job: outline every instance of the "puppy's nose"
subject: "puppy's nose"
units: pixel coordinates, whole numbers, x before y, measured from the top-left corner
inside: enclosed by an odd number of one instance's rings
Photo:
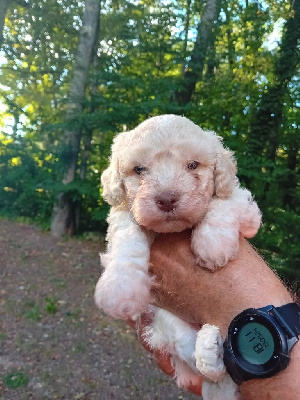
[[[176,194],[170,193],[163,193],[156,197],[155,201],[159,209],[165,212],[169,212],[175,209],[176,208],[176,204],[178,201],[178,197]]]

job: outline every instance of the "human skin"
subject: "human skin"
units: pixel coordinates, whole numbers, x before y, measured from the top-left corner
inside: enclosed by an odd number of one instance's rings
[[[240,248],[238,256],[224,267],[212,272],[198,266],[190,247],[190,231],[178,233],[158,235],[151,248],[150,271],[155,277],[152,290],[157,305],[170,311],[192,324],[201,325],[207,323],[219,326],[222,337],[225,339],[230,322],[238,313],[248,308],[257,308],[272,304],[277,307],[286,304],[294,300],[291,294],[270,268],[245,239],[240,239]],[[300,383],[298,377],[300,369],[300,346],[299,341],[292,350],[291,361],[287,369],[268,379],[252,380],[245,382],[241,385],[241,392],[244,400],[295,400],[300,393]],[[156,359],[160,365],[160,357],[156,353]]]

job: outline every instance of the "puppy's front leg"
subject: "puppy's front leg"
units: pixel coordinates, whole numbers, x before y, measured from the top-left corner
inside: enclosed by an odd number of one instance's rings
[[[233,381],[226,371],[226,370],[223,360],[223,342],[218,327],[207,324],[202,327],[198,333],[196,343],[194,356],[195,356],[197,368],[205,379],[202,389],[203,400],[241,400],[239,388]]]
[[[191,246],[196,258],[197,263],[202,266],[211,270],[214,270],[218,267],[226,265],[229,261],[237,256],[239,245],[239,221],[234,202],[230,199],[226,200],[216,199],[212,199],[210,206],[203,220],[197,225],[193,231]]]
[[[115,318],[125,319],[141,312],[145,309],[150,302],[150,294],[151,280],[148,274],[148,266],[150,250],[150,239],[136,223],[132,216],[126,211],[119,211],[112,208],[111,212],[108,218],[109,225],[107,237],[108,243],[108,253],[101,255],[101,261],[105,269],[96,286],[95,297],[95,301],[98,307],[103,309],[108,314]]]
[[[151,324],[147,326],[142,334],[144,339],[151,349],[155,349],[161,352],[165,352],[170,355],[170,360],[174,370],[174,377],[179,387],[186,387],[190,384],[198,385],[199,381],[199,373],[196,367],[194,355],[197,331],[194,329],[187,323],[176,316],[165,310],[154,306],[150,306],[154,313],[154,318]]]

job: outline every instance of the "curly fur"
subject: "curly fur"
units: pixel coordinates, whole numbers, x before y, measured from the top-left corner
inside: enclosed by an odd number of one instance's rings
[[[101,260],[105,269],[96,286],[95,297],[96,304],[112,317],[125,319],[146,310],[151,302],[150,290],[151,280],[148,274],[149,250],[156,232],[179,232],[189,228],[193,230],[191,246],[199,265],[212,270],[223,266],[236,256],[239,248],[239,236],[250,237],[255,235],[261,223],[261,214],[249,191],[241,187],[236,177],[236,163],[232,152],[224,147],[221,138],[211,131],[205,131],[184,117],[172,115],[164,115],[148,119],[132,131],[121,133],[115,137],[112,147],[110,166],[102,173],[103,198],[112,206],[108,220],[109,227],[107,235],[108,246],[107,253],[102,256]],[[149,343],[153,348],[164,348],[173,355],[173,361],[176,371],[176,378],[179,385],[186,386],[200,372],[205,374],[205,359],[207,352],[199,352],[200,344],[196,350],[196,333],[188,325],[173,315],[163,310],[155,309],[155,318],[146,335]],[[222,392],[230,379],[224,379],[219,373],[222,383]],[[207,392],[219,391],[211,383]],[[206,395],[207,400],[214,399],[213,395]],[[174,333],[170,337],[170,329]],[[198,361],[203,358],[204,363]],[[217,369],[221,366],[212,366]]]

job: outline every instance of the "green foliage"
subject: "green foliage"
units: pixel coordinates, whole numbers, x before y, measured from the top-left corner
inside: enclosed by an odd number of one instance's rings
[[[8,387],[10,389],[16,389],[27,386],[29,381],[28,377],[24,372],[20,371],[15,371],[4,375],[2,378],[4,385]]]
[[[300,273],[298,268],[296,268],[300,261],[299,243],[300,237],[299,230],[300,216],[294,213],[286,210],[273,207],[269,207],[264,214],[264,223],[258,234],[253,241],[256,246],[260,249],[265,258],[272,267],[276,269],[280,276],[290,282],[297,280],[298,282],[300,279]]]
[[[51,157],[48,157],[39,147],[38,143],[28,140],[23,137],[13,138],[9,135],[2,134],[0,137],[0,177],[1,181],[0,198],[0,214],[11,217],[21,216],[31,218],[32,220],[44,222],[48,220],[51,214],[52,204],[53,200],[51,191],[53,184],[52,177],[48,174],[52,167]]]
[[[47,312],[51,314],[55,314],[57,312],[58,308],[58,299],[55,297],[51,296],[47,296],[45,299],[46,303],[46,307],[45,308]]]

